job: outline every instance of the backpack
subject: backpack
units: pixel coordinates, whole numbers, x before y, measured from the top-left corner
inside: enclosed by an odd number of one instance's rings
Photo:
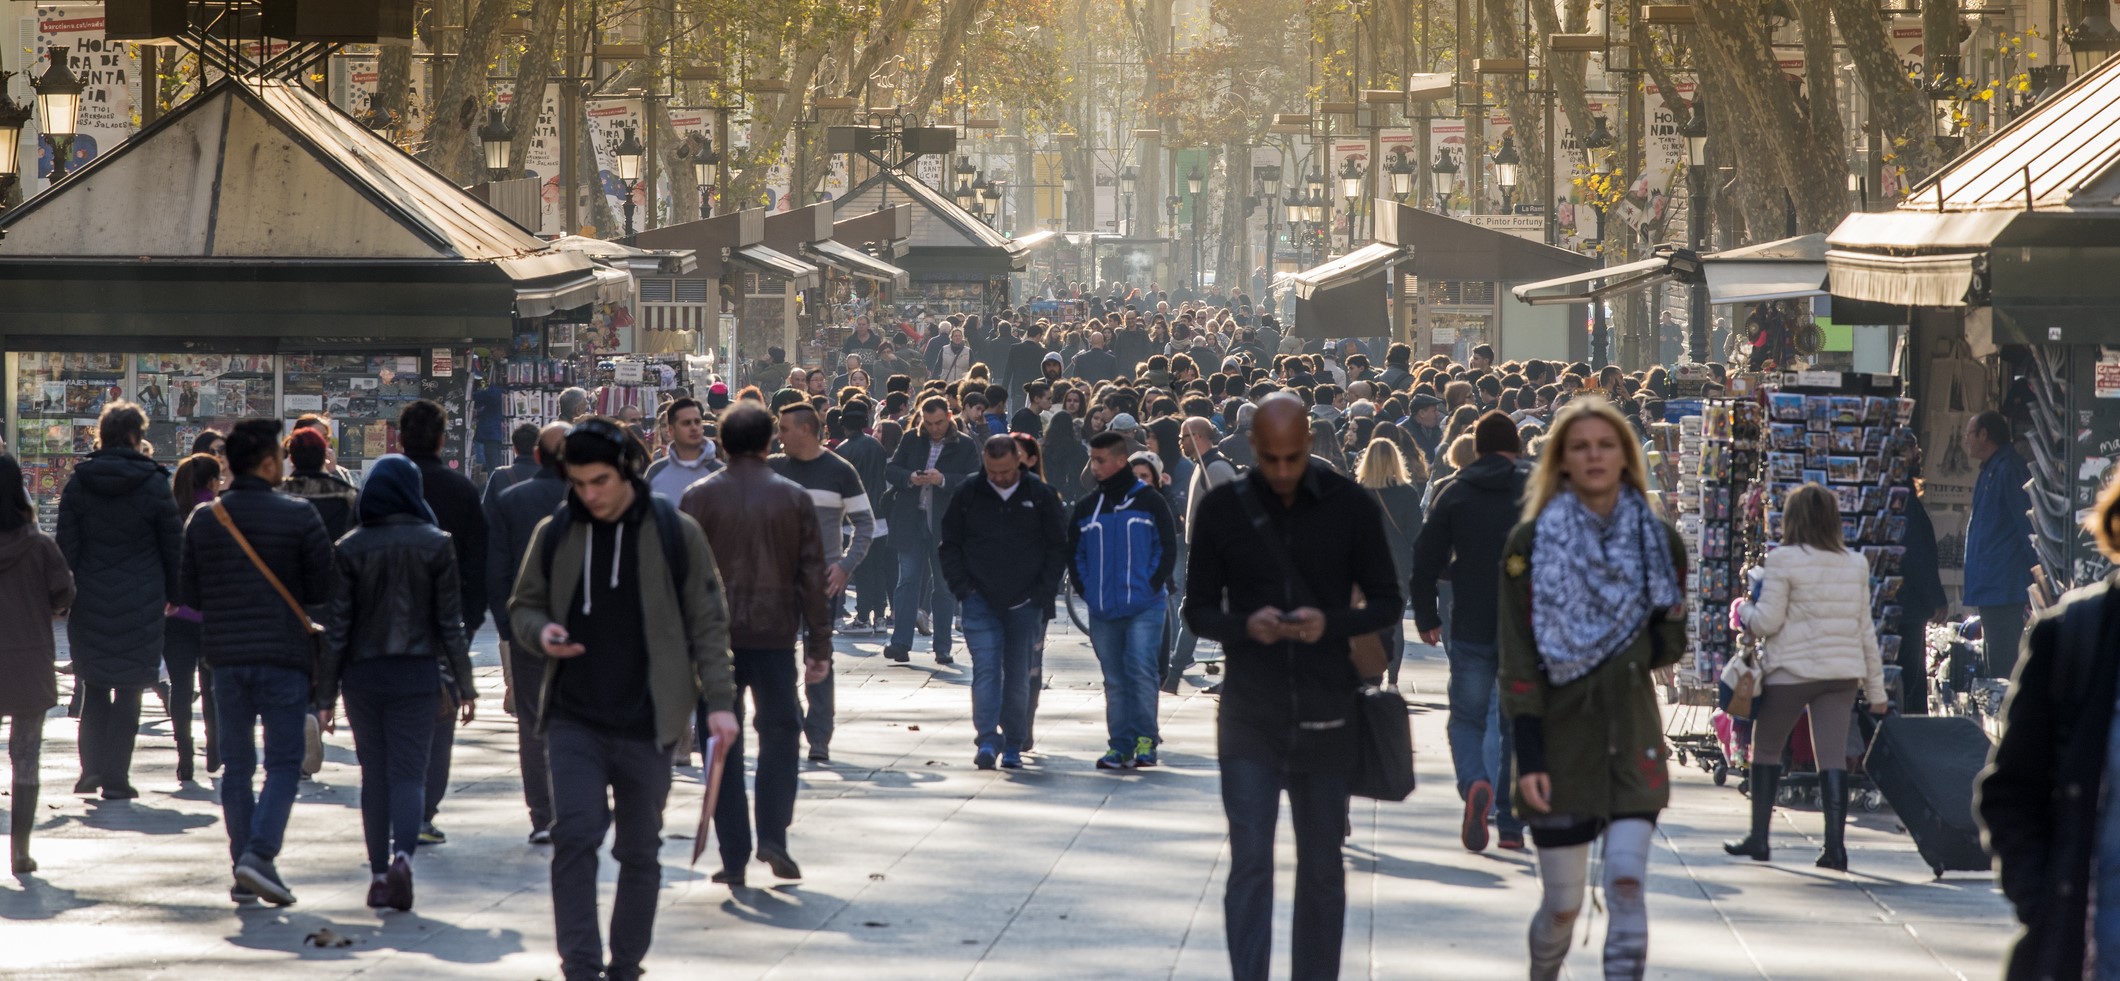
[[[679,513],[675,505],[662,495],[649,493],[649,499],[654,510],[656,526],[667,566],[671,571],[678,596],[682,599],[689,574],[689,555],[682,538]],[[550,524],[541,542],[540,560],[548,581],[553,558],[571,526],[572,518],[570,502],[564,499],[550,517]]]
[[[1163,601],[1163,594],[1151,584],[1155,569],[1160,565],[1162,543],[1152,514],[1131,508],[1139,494],[1151,492],[1145,483],[1137,481],[1127,495],[1112,511],[1103,510],[1107,497],[1101,493],[1091,515],[1079,522],[1080,540],[1075,558],[1075,568],[1089,573],[1082,590],[1091,614],[1099,619],[1123,619],[1145,612]]]

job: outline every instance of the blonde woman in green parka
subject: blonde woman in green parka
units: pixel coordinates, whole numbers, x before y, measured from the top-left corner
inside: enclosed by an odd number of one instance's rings
[[[1606,979],[1639,979],[1645,970],[1647,953],[1646,866],[1657,815],[1669,803],[1667,752],[1651,670],[1677,661],[1683,650],[1683,546],[1677,534],[1646,502],[1644,459],[1625,419],[1602,398],[1574,403],[1556,419],[1545,452],[1526,486],[1524,519],[1512,532],[1503,553],[1498,615],[1502,708],[1513,724],[1517,773],[1514,805],[1536,844],[1544,897],[1529,931],[1532,979],[1557,979],[1584,896],[1591,842],[1603,840],[1603,887],[1610,916],[1603,956]]]

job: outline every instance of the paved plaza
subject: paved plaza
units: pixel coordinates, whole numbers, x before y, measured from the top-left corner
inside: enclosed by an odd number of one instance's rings
[[[706,881],[717,859],[687,868],[702,791],[696,769],[678,776],[668,810],[663,896],[649,976],[717,979],[1209,979],[1227,976],[1220,902],[1227,858],[1213,752],[1214,697],[1194,691],[1163,699],[1164,768],[1145,772],[1101,773],[1091,766],[1103,743],[1098,668],[1082,635],[1055,627],[1035,754],[1023,772],[975,771],[966,662],[941,669],[920,649],[909,666],[884,661],[877,638],[840,640],[838,730],[830,766],[806,764],[790,847],[808,878],[781,886],[758,864],[738,892]],[[527,846],[511,720],[501,712],[499,670],[490,629],[476,643],[483,693],[478,722],[460,733],[450,795],[438,820],[450,843],[421,851],[415,912],[381,915],[368,910],[351,738],[342,726],[316,783],[305,783],[279,867],[301,902],[284,910],[228,903],[227,844],[211,789],[176,790],[168,727],[150,694],[135,775],[139,801],[84,800],[65,794],[77,774],[73,722],[60,714],[47,721],[37,875],[0,881],[0,977],[11,979],[553,978],[558,976],[546,875],[549,848]],[[1680,979],[1995,978],[2012,929],[2006,906],[1985,876],[1956,874],[1936,882],[1888,813],[1854,813],[1849,832],[1852,874],[1815,870],[1817,813],[1785,811],[1776,824],[1776,863],[1763,866],[1724,857],[1718,842],[1741,835],[1747,801],[1692,768],[1681,773],[1650,864],[1651,977]],[[1520,979],[1526,926],[1540,891],[1529,855],[1462,850],[1443,722],[1444,659],[1421,646],[1409,666],[1421,787],[1406,804],[1354,804],[1344,978]],[[1285,973],[1293,847],[1284,817],[1276,950]],[[1598,952],[1577,946],[1568,977],[1599,978]]]

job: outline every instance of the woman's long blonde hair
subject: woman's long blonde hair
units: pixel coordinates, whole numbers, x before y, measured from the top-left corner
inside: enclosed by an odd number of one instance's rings
[[[1378,436],[1372,440],[1362,455],[1356,473],[1357,482],[1365,488],[1374,489],[1396,486],[1410,486],[1411,482],[1398,447],[1391,439]]]
[[[1569,435],[1576,424],[1591,419],[1602,420],[1611,426],[1622,448],[1623,464],[1621,479],[1624,484],[1646,495],[1647,489],[1645,460],[1639,443],[1634,440],[1632,428],[1622,414],[1607,400],[1600,398],[1585,398],[1572,401],[1554,420],[1547,436],[1545,446],[1527,483],[1522,519],[1531,522],[1561,490],[1566,480],[1563,469]]]

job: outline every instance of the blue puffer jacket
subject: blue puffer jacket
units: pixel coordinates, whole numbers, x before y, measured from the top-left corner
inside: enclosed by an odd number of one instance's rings
[[[310,672],[315,666],[315,645],[306,628],[213,514],[209,503],[194,510],[185,530],[181,574],[180,603],[200,611],[204,620],[204,650],[210,666],[270,665]],[[220,499],[238,528],[297,601],[312,611],[308,618],[322,620],[334,586],[333,549],[322,520],[308,501],[279,494],[260,477],[239,475]]]
[[[156,682],[162,651],[164,606],[176,589],[181,530],[167,470],[133,449],[104,449],[91,454],[79,464],[62,492],[56,539],[77,583],[78,593],[68,623],[68,640],[77,675],[86,684],[102,687],[147,687]]]

